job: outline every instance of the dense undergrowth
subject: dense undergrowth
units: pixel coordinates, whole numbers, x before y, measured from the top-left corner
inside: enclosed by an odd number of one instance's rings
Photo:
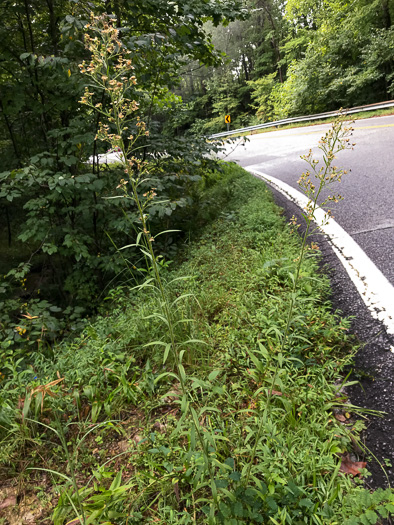
[[[14,362],[4,377],[0,396],[1,474],[3,495],[18,494],[19,506],[6,508],[0,523],[23,523],[27,506],[36,523],[61,525],[79,516],[82,523],[202,523],[345,524],[374,523],[394,510],[391,490],[370,493],[359,480],[342,473],[341,461],[348,457],[363,425],[352,416],[356,410],[348,403],[343,388],[343,368],[350,363],[355,349],[347,331],[348,323],[330,310],[328,279],[319,271],[317,250],[309,250],[301,269],[298,296],[286,346],[280,345],[301,243],[285,222],[265,185],[231,164],[225,167],[220,180],[204,191],[205,217],[221,215],[203,229],[198,239],[171,264],[163,261],[160,272],[176,316],[176,339],[187,343],[182,346],[182,363],[191,409],[186,411],[178,376],[172,373],[172,354],[164,362],[163,321],[159,318],[154,290],[148,286],[115,288],[106,299],[106,312],[90,323],[75,341],[58,345],[46,354],[32,352],[29,362]]]

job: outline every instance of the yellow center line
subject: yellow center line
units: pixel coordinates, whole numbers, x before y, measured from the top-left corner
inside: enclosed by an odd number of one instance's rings
[[[365,126],[356,127],[353,129],[368,129],[381,128],[390,127],[394,127],[394,124],[387,124],[383,125],[379,125]]]
[[[356,126],[354,127],[354,131],[359,130],[370,129],[381,128],[394,127],[394,124],[386,124],[385,125],[381,125],[361,126]],[[323,133],[322,132],[321,128],[320,130],[316,130],[308,132],[300,133],[298,134],[301,135],[307,135],[319,133]]]
[[[371,129],[381,128],[394,127],[394,124],[386,124],[384,125],[359,126],[354,126],[354,131],[358,130]],[[285,137],[297,136],[306,135],[317,134],[321,134],[323,130],[319,129],[318,131],[317,129],[312,131],[307,132],[299,133],[284,134],[280,135],[280,138]],[[256,138],[272,138],[267,136],[269,134],[267,133],[278,132],[282,130],[272,130],[272,132],[265,133],[253,135],[250,135]],[[296,129],[298,128],[293,128]]]

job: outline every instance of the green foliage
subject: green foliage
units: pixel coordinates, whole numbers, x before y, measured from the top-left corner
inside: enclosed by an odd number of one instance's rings
[[[4,339],[22,346],[42,346],[43,341],[51,342],[76,327],[74,314],[83,310],[90,314],[101,300],[103,292],[109,284],[139,279],[139,251],[131,248],[122,254],[116,247],[134,243],[138,215],[134,206],[123,206],[118,186],[123,174],[121,166],[100,164],[98,155],[109,147],[96,137],[99,123],[96,110],[77,106],[87,84],[76,65],[88,54],[84,48],[83,33],[90,12],[103,12],[103,3],[50,2],[47,7],[37,3],[22,5],[7,2],[3,8],[0,29],[3,61],[0,73],[0,128],[5,138],[1,145],[0,202],[8,222],[0,230],[2,252],[0,292],[1,309],[0,330]],[[151,210],[152,230],[176,229],[179,222],[189,221],[190,209],[198,199],[198,185],[207,169],[216,165],[206,155],[208,146],[204,140],[174,137],[171,122],[179,107],[179,99],[169,89],[179,78],[178,69],[187,58],[213,64],[219,59],[202,27],[203,21],[210,19],[214,25],[240,14],[240,6],[231,2],[182,4],[179,9],[160,0],[148,3],[140,1],[130,6],[122,3],[106,4],[105,9],[112,10],[122,35],[122,43],[131,53],[139,85],[134,94],[141,116],[149,123],[150,137],[141,138],[135,154],[141,161],[150,161],[152,182],[140,184],[141,196],[155,184],[161,198]],[[165,255],[174,254],[179,237],[173,234],[160,238],[159,246]],[[103,109],[108,107],[109,97],[96,85],[95,96]],[[21,321],[21,314],[33,316],[36,330],[32,332]]]
[[[32,466],[68,475],[53,513],[59,524],[78,515],[78,496],[87,518],[94,512],[98,523],[116,517],[123,525],[128,515],[141,522],[176,523],[201,523],[298,523],[306,518],[312,523],[363,523],[391,512],[392,492],[372,494],[339,473],[338,455],[350,447],[350,432],[357,434],[363,425],[351,418],[351,429],[335,420],[331,411],[341,409],[346,399],[341,392],[341,371],[351,358],[351,341],[347,333],[348,323],[332,313],[327,299],[328,279],[320,274],[315,250],[309,250],[301,268],[297,300],[294,307],[288,345],[281,349],[285,323],[283,312],[289,308],[300,243],[283,221],[265,185],[232,165],[223,168],[221,184],[206,182],[204,217],[216,217],[182,257],[183,265],[162,266],[161,274],[175,319],[188,321],[175,324],[177,342],[187,341],[182,359],[188,396],[183,396],[178,377],[172,374],[173,358],[163,359],[166,330],[157,312],[156,294],[150,286],[115,290],[107,297],[113,311],[90,323],[73,343],[59,344],[51,355],[36,354],[31,372],[16,371],[1,395],[3,470],[12,471],[22,445]],[[69,470],[65,470],[66,450],[50,437],[54,432],[37,422],[54,421],[58,413],[78,481],[78,490],[73,485]],[[253,453],[256,436],[261,426],[263,433]],[[17,409],[19,398],[32,401]],[[47,386],[59,376],[65,379],[54,386]],[[345,411],[357,411],[347,403]],[[218,506],[211,504],[215,492]],[[249,483],[245,481],[251,464]],[[270,409],[266,409],[271,390]],[[182,412],[189,401],[190,410]]]
[[[252,89],[252,97],[255,103],[256,115],[264,122],[276,120],[277,114],[275,111],[272,95],[273,89],[276,83],[275,80],[276,74],[273,73],[262,78],[249,82]]]
[[[377,3],[359,6],[352,17],[349,6],[341,1],[321,4],[289,2],[287,19],[278,1],[257,2],[250,21],[228,23],[244,15],[240,3],[195,1],[178,4],[160,0],[128,2],[48,2],[45,9],[38,3],[5,3],[0,30],[3,61],[0,70],[1,154],[2,167],[0,196],[7,223],[0,236],[11,249],[16,236],[23,252],[2,262],[1,304],[0,428],[2,475],[44,483],[43,470],[62,493],[45,512],[59,525],[72,518],[88,523],[251,523],[372,523],[392,512],[391,491],[370,494],[339,473],[339,454],[345,453],[364,425],[351,416],[347,427],[331,416],[347,401],[340,388],[343,368],[349,364],[353,350],[345,322],[330,310],[327,279],[319,272],[316,252],[299,241],[285,224],[264,185],[233,166],[221,167],[206,156],[217,145],[176,135],[196,117],[195,132],[219,129],[223,112],[231,112],[234,126],[249,123],[251,97],[266,119],[353,100],[352,84],[363,87],[363,97],[389,90],[392,43],[388,4],[384,18]],[[99,49],[82,35],[91,12],[102,15],[103,26],[91,28],[107,45]],[[333,153],[327,145],[333,134],[325,141],[326,171],[318,172],[311,156],[305,157],[316,175],[339,180],[343,172],[329,169]],[[109,145],[122,153],[119,164],[103,167],[97,160]],[[103,298],[108,305],[97,319],[80,320],[82,305],[93,309]],[[184,252],[177,247],[203,228],[196,243]],[[317,198],[311,180],[301,177],[307,195]],[[221,68],[203,70],[203,78],[193,77],[194,70],[204,64]],[[212,42],[221,43],[230,58],[226,64]],[[67,330],[79,334],[72,340],[57,341]],[[180,80],[181,70],[187,70],[188,88]],[[87,60],[84,78],[76,66]],[[307,222],[313,216],[314,204],[306,212]],[[119,30],[104,25],[110,18]],[[93,54],[92,66],[84,42]],[[180,223],[186,233],[175,232]],[[346,403],[346,411],[358,411]]]
[[[394,5],[391,0],[368,2],[363,0],[353,5],[343,0],[322,2],[297,0],[286,2],[285,10],[280,0],[249,1],[250,11],[248,20],[234,22],[225,27],[214,28],[207,26],[212,33],[213,43],[227,55],[221,67],[194,73],[196,65],[191,62],[182,88],[179,92],[188,104],[187,111],[193,128],[208,134],[225,130],[223,117],[227,113],[231,113],[234,128],[252,124],[257,116],[259,122],[284,118],[291,116],[311,114],[381,101],[393,96],[393,59],[392,26]]]
[[[345,508],[349,513],[350,517],[344,521],[344,525],[366,525],[380,523],[381,519],[388,519],[394,512],[394,501],[392,491],[389,489],[379,489],[372,493],[364,489],[360,488],[344,498],[343,504]]]

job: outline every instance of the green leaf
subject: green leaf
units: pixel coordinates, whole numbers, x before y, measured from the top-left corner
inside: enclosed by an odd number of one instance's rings
[[[151,260],[152,260],[152,257],[150,253],[143,249],[141,249],[141,252],[145,255]]]
[[[215,370],[211,372],[208,377],[208,380],[211,382],[216,379],[216,378],[221,372],[221,370]]]
[[[228,486],[228,481],[225,479],[215,479],[215,484],[217,488],[227,488]]]
[[[383,506],[381,506],[377,509],[382,518],[387,518],[389,514],[388,510]]]
[[[241,473],[236,471],[233,471],[229,476],[230,479],[237,482],[241,480]]]
[[[265,370],[265,367],[261,361],[259,361],[252,351],[248,348],[245,348],[256,367],[258,371],[262,372],[262,374]]]
[[[181,411],[182,413],[186,413],[189,407],[189,403],[185,394],[183,397],[182,395],[181,406]],[[198,421],[197,417],[195,417],[195,422]],[[194,412],[194,409],[191,408],[191,411]]]
[[[170,473],[173,471],[174,467],[175,466],[171,463],[167,462],[166,461],[163,465],[166,470]]]
[[[155,239],[161,235],[174,232],[179,232],[182,230],[167,230],[163,231],[155,235]]]
[[[359,525],[359,519],[355,517],[350,517],[344,521],[344,525]]]
[[[235,462],[233,458],[232,457],[228,457],[224,462],[224,464],[228,466],[233,470],[235,466]]]
[[[164,372],[155,378],[154,382],[155,384],[159,382],[159,381],[165,377],[172,377],[177,381],[179,381],[179,378],[175,373],[171,372]]]
[[[166,343],[162,341],[154,341],[147,343],[143,346],[144,348],[152,346],[161,346],[166,347],[168,343]],[[150,317],[154,317],[153,314],[152,316],[148,316],[148,318]]]
[[[233,506],[233,510],[235,515],[238,517],[243,517],[244,515],[244,511],[242,503],[240,501],[236,501]]]
[[[209,345],[205,341],[197,339],[188,339],[180,344],[179,346],[183,346],[192,343],[196,343],[205,345]]]
[[[186,381],[186,373],[184,368],[182,364],[179,364],[178,368],[179,374],[184,384]]]
[[[220,502],[219,505],[219,509],[222,514],[224,518],[230,518],[231,514],[231,510],[229,506],[223,502]]]
[[[372,510],[367,510],[365,514],[366,517],[371,525],[372,525],[376,524],[379,518],[377,514]]]
[[[273,512],[277,512],[278,510],[278,506],[276,502],[272,497],[268,496],[266,499],[266,502],[268,506]],[[274,490],[272,493],[269,486],[270,494],[273,494]]]
[[[314,504],[313,503],[310,499],[306,498],[300,500],[299,505],[302,507],[310,508],[313,507]]]
[[[168,343],[165,348],[164,354],[163,357],[163,363],[164,365],[167,359],[171,348],[171,344],[169,343]]]
[[[225,393],[225,389],[223,387],[214,385],[216,386],[213,386],[212,391],[214,394],[223,395]]]
[[[119,471],[116,476],[112,483],[111,482],[110,489],[108,490],[112,490],[112,491],[120,487],[120,486],[122,479],[122,475],[121,471]]]

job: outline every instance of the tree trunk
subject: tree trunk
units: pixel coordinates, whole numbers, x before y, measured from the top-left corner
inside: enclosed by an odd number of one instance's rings
[[[245,79],[247,81],[249,81],[249,73],[248,71],[246,59],[244,53],[242,53],[241,56],[243,68],[244,69]]]
[[[49,12],[49,33],[51,37],[52,47],[52,53],[56,56],[57,56],[58,50],[58,43],[57,22],[53,2],[53,0],[46,0]]]
[[[16,140],[15,135],[14,136],[12,125],[5,112],[4,109],[2,100],[0,98],[0,109],[4,119],[13,147],[15,155],[17,159],[17,164],[19,168],[21,165],[21,158]]]

